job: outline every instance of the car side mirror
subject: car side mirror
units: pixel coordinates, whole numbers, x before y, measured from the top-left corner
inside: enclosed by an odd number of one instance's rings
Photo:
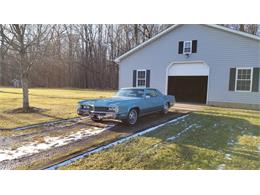
[[[147,98],[151,98],[152,97],[148,95],[144,96]]]

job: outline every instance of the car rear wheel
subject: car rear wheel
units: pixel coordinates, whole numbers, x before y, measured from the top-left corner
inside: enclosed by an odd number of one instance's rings
[[[169,104],[167,103],[165,103],[163,107],[163,114],[168,114],[169,110]]]
[[[131,126],[136,124],[138,119],[138,113],[136,109],[131,109],[128,114],[127,119],[123,121],[128,125],[132,125]]]

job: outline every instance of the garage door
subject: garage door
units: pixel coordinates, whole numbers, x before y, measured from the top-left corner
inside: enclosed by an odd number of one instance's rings
[[[175,95],[177,103],[178,102],[183,102],[202,103],[206,103],[207,97],[207,90],[208,76],[169,76],[168,79],[168,94],[171,95]]]

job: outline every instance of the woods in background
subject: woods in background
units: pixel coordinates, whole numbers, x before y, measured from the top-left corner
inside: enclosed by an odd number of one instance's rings
[[[224,24],[223,26],[236,30],[249,33],[250,34],[256,35],[260,35],[260,25],[258,24]]]
[[[0,85],[7,86],[11,86],[13,81],[28,79],[28,85],[31,87],[65,87],[88,88],[97,88],[116,89],[118,81],[118,65],[113,62],[115,58],[148,39],[171,25],[143,24],[138,24],[116,25],[104,24],[95,25],[91,24],[79,25],[21,25],[0,25]]]

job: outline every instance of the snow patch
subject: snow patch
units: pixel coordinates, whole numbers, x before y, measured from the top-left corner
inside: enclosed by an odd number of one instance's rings
[[[229,146],[233,146],[235,144],[235,140],[232,139],[228,141],[227,144]]]
[[[225,164],[221,164],[216,168],[219,170],[224,170],[226,165]]]
[[[167,138],[167,141],[173,141],[178,138],[184,133],[191,129],[193,127],[197,127],[195,128],[201,127],[196,124],[192,124],[190,125],[180,132],[174,136]]]
[[[260,144],[257,148],[258,152],[260,152]]]
[[[232,154],[225,154],[225,159],[230,160],[232,160],[231,155]]]
[[[17,159],[23,157],[38,153],[42,151],[50,149],[50,148],[62,146],[76,141],[85,138],[99,134],[104,131],[109,129],[110,128],[114,126],[112,125],[111,125],[106,128],[96,128],[98,127],[91,128],[84,128],[77,132],[66,136],[60,137],[62,136],[54,137],[46,137],[44,138],[44,142],[40,143],[36,142],[32,142],[28,144],[21,146],[14,150],[10,149],[0,149],[0,161]]]

